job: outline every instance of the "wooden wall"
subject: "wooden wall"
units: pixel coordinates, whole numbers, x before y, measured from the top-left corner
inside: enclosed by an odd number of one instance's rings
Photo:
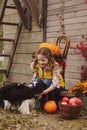
[[[81,65],[87,64],[83,57],[82,56],[80,52],[79,54],[75,52],[79,50],[74,49],[75,46],[76,48],[76,43],[80,43],[78,42],[83,41],[87,42],[87,3],[86,5],[85,0],[48,0],[47,15],[47,20],[46,37],[46,41],[51,42],[54,40],[55,42],[57,38],[57,37],[61,35],[62,35],[63,31],[70,39],[70,46],[67,60],[66,65],[67,63],[65,77],[66,88],[68,88],[76,84],[79,80],[80,82],[81,77],[80,72],[81,74]]]
[[[30,80],[32,75],[31,67],[30,69],[30,64],[32,57],[32,52],[33,52],[37,49],[39,45],[42,41],[43,37],[43,33],[41,28],[37,26],[37,25],[33,19],[32,25],[32,29],[31,31],[27,30],[25,30],[23,26],[22,30],[19,40],[13,62],[10,74],[7,80],[5,77],[5,81],[16,82],[27,82],[27,84]],[[14,22],[14,21],[18,23],[20,20],[17,10],[13,10],[13,11],[9,9],[7,9],[5,15],[5,21],[9,21],[10,19],[10,22]],[[4,37],[6,38],[10,38],[14,39],[16,31],[16,27],[10,26],[4,26]],[[5,43],[5,52],[8,53],[10,52],[13,45],[12,43]],[[8,5],[12,5],[14,4],[12,0],[8,0]],[[5,58],[5,65],[6,67],[6,62],[8,62],[8,58],[7,61]]]
[[[67,64],[66,69],[65,78],[66,88],[68,88],[80,81],[81,75],[80,76],[81,70],[81,65],[85,64],[86,62],[82,56],[81,53],[76,53],[74,52],[79,50],[72,49],[76,47],[76,43],[80,43],[78,42],[83,41],[87,42],[87,5],[85,2],[85,0],[48,0],[47,7],[47,18],[46,37],[46,41],[49,42],[56,41],[57,37],[60,35],[62,35],[63,31],[70,39],[70,46],[68,55],[66,63]],[[13,82],[29,82],[29,79],[30,81],[32,75],[30,67],[31,58],[31,54],[38,46],[42,40],[43,35],[42,31],[43,30],[38,27],[37,26],[34,20],[33,21],[32,26],[32,30],[30,31],[26,30],[23,28],[21,33],[20,40],[19,40],[14,60],[9,78],[5,80],[7,80]],[[6,13],[5,19],[9,19],[15,21],[19,21],[19,17],[17,11],[9,11],[9,9]],[[10,28],[4,27],[4,37],[14,37],[15,31],[14,27]],[[11,45],[12,44],[6,44],[6,52],[8,47],[9,50]],[[9,0],[9,4],[13,4],[12,1],[13,0]]]

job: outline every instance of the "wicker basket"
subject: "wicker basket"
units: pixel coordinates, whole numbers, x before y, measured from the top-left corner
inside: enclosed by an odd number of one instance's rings
[[[67,119],[73,119],[77,118],[77,117],[80,113],[82,109],[82,105],[76,106],[70,106],[61,104],[61,101],[59,101],[59,107],[60,113],[62,118]]]

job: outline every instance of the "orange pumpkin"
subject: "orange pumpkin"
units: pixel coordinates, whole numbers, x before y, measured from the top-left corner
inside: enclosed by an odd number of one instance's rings
[[[45,47],[49,48],[50,49],[52,53],[61,54],[61,50],[57,45],[45,42],[43,44],[42,42],[39,46],[39,49]]]
[[[51,100],[49,101],[47,101],[44,105],[44,110],[48,113],[55,113],[57,110],[57,106],[55,102],[56,101]]]

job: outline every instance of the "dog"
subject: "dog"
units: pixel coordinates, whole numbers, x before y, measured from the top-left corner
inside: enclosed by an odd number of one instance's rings
[[[13,106],[17,106],[18,107],[18,111],[23,114],[30,114],[30,110],[34,108],[35,106],[35,95],[37,95],[43,92],[47,87],[47,85],[46,84],[42,82],[38,83],[34,82],[35,83],[28,83],[30,84],[22,83],[12,83],[4,86],[0,88],[0,108],[4,110],[8,110],[9,109]]]

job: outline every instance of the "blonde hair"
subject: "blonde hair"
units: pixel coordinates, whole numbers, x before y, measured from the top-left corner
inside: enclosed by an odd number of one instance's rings
[[[34,65],[33,68],[34,66],[34,70],[36,70],[38,68],[36,67],[38,63],[37,56],[38,55],[40,54],[44,56],[48,59],[48,64],[45,68],[46,71],[53,71],[53,70],[55,63],[54,59],[50,50],[51,49],[49,49],[45,47],[44,47],[40,49],[39,49],[36,54]]]

